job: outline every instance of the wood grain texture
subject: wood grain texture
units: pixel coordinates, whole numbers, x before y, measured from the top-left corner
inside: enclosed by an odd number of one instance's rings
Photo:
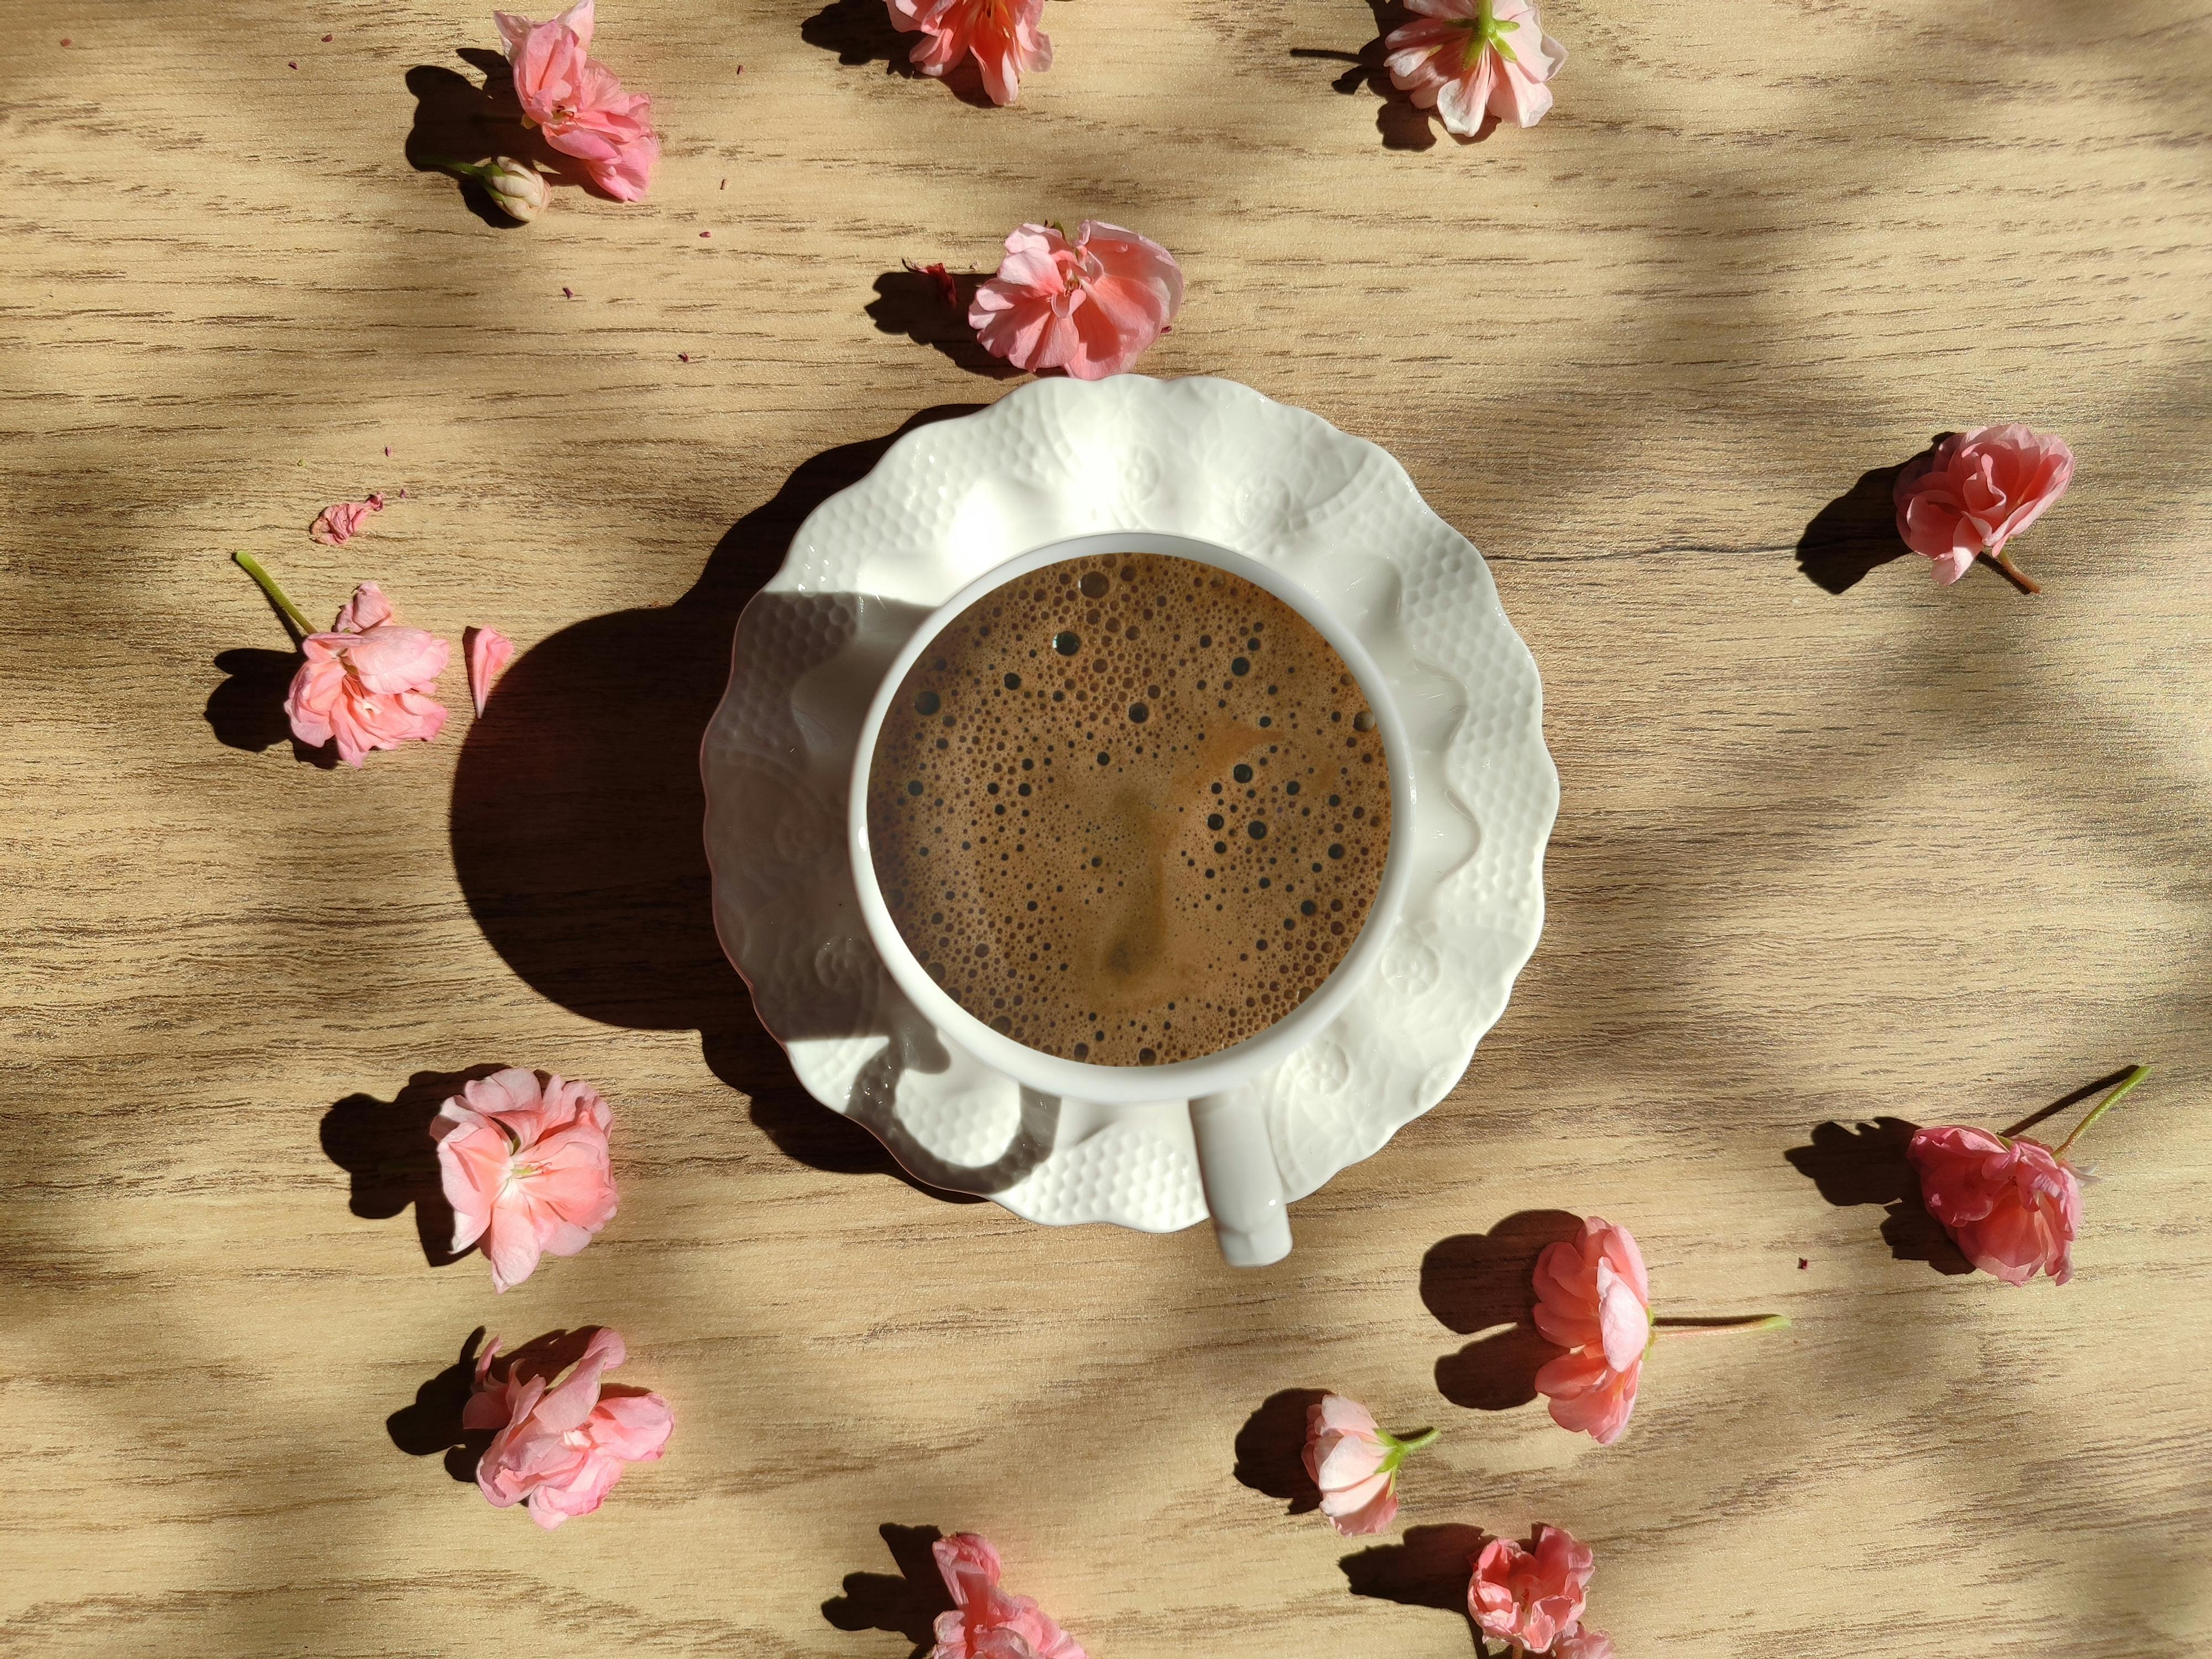
[[[1547,19],[1572,54],[1547,122],[1461,148],[1376,92],[1376,16],[1357,0],[1052,4],[1058,65],[999,112],[903,74],[874,0],[607,0],[598,50],[655,100],[669,149],[650,201],[626,208],[566,190],[534,228],[495,229],[417,159],[467,133],[489,17],[461,3],[18,0],[0,110],[13,182],[0,200],[0,677],[6,950],[0,951],[0,1382],[15,1493],[0,1520],[0,1653],[907,1655],[927,1635],[913,1528],[980,1528],[1097,1657],[1467,1655],[1453,1600],[1469,1533],[1565,1523],[1599,1551],[1591,1616],[1638,1659],[2016,1655],[2181,1659],[2212,1647],[2205,1085],[2212,1078],[2211,554],[2212,18],[2186,0],[1746,0],[1724,9],[1558,0]],[[738,611],[799,520],[910,417],[1005,389],[896,275],[902,257],[978,270],[1024,217],[1129,222],[1182,258],[1190,301],[1146,372],[1225,374],[1392,447],[1439,512],[1481,545],[1542,669],[1563,791],[1544,939],[1508,1012],[1449,1102],[1304,1204],[1285,1268],[1232,1276],[1205,1237],[1049,1231],[924,1193],[794,1086],[708,929],[693,755]],[[405,1204],[423,1171],[413,1133],[455,1073],[503,1061],[594,1079],[617,1103],[623,1212],[595,1246],[496,1300],[477,1258],[432,1267]],[[558,1534],[489,1509],[441,1466],[439,1377],[479,1324],[508,1336],[609,1322],[679,1418],[668,1457]],[[423,627],[495,623],[526,647],[491,719],[353,774],[301,763],[280,734],[283,634],[228,552],[269,559],[313,613],[374,576]],[[1519,1403],[1495,1276],[1558,1208],[1627,1221],[1644,1241],[1663,1313],[1789,1312],[1792,1332],[1662,1353],[1629,1436],[1601,1450]],[[2157,1073],[2099,1132],[2077,1279],[2060,1291],[1954,1275],[1898,1195],[1880,1119],[2007,1123],[2134,1060]],[[1852,488],[1948,428],[2008,417],[2065,433],[2081,457],[2075,489],[2018,550],[2050,591],[2030,602],[1985,573],[1939,591]],[[1407,1477],[1402,1536],[1353,1545],[1273,1495],[1271,1398],[1326,1386],[1446,1434]],[[317,508],[370,488],[407,494],[343,550],[305,539]]]

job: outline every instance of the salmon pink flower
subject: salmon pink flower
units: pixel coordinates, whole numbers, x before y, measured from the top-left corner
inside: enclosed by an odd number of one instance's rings
[[[374,583],[364,583],[340,612],[331,631],[309,634],[301,647],[305,658],[289,690],[284,706],[295,738],[311,749],[335,741],[340,760],[358,769],[371,750],[395,749],[406,740],[430,741],[442,728],[447,712],[432,696],[447,661],[447,642],[423,630],[397,625],[391,607]]]
[[[540,127],[551,148],[581,161],[594,184],[617,200],[634,201],[645,196],[659,150],[648,95],[625,91],[615,74],[586,54],[595,29],[594,0],[580,0],[557,16],[542,23],[495,10],[494,19],[507,46],[516,93],[527,124]]]
[[[1385,1531],[1397,1515],[1395,1474],[1407,1455],[1435,1441],[1438,1431],[1431,1429],[1402,1440],[1382,1431],[1370,1412],[1358,1402],[1332,1392],[1309,1407],[1307,1440],[1304,1455],[1305,1468],[1322,1493],[1321,1510],[1339,1533],[1347,1536],[1370,1534]]]
[[[1548,1244],[1539,1257],[1534,1273],[1536,1325],[1546,1340],[1570,1351],[1538,1370],[1534,1386],[1549,1399],[1550,1415],[1562,1428],[1589,1432],[1600,1445],[1612,1444],[1626,1429],[1634,1407],[1643,1358],[1651,1337],[1648,1274],[1636,1241],[1627,1230],[1592,1217],[1583,1223],[1577,1239]]]
[[[1560,1637],[1576,1634],[1585,1604],[1587,1585],[1594,1570],[1594,1552],[1563,1529],[1539,1523],[1530,1548],[1504,1539],[1492,1540],[1474,1559],[1468,1596],[1468,1613],[1480,1631],[1539,1654],[1549,1652]]]
[[[2080,1188],[2075,1173],[2044,1143],[2025,1137],[2009,1139],[1975,1127],[1948,1126],[1921,1128],[1912,1137],[1906,1153],[1920,1178],[1924,1204],[1975,1266],[2013,1285],[2025,1285],[2040,1271],[2062,1285],[2072,1277],[2070,1250],[2082,1217]]]
[[[1087,1659],[1085,1650],[1030,1598],[1012,1595],[1000,1589],[1001,1560],[992,1543],[977,1534],[963,1533],[936,1540],[932,1549],[955,1608],[938,1615],[930,1659]]]
[[[311,526],[308,532],[313,539],[326,544],[343,544],[359,532],[368,515],[382,511],[385,504],[380,492],[372,492],[365,501],[337,502],[320,511]]]
[[[1544,32],[1537,6],[1529,0],[1405,0],[1410,9],[1422,15],[1384,38],[1385,61],[1394,82],[1419,107],[1435,109],[1448,131],[1463,140],[1479,136],[1486,113],[1527,128],[1536,125],[1552,107],[1554,97],[1548,83],[1564,65],[1567,55],[1559,43]]]
[[[602,1382],[603,1372],[623,1364],[627,1353],[619,1333],[603,1328],[589,1332],[580,1357],[574,1353],[576,1339],[587,1334],[552,1333],[518,1350],[503,1364],[496,1363],[501,1344],[492,1337],[477,1362],[474,1393],[464,1409],[464,1427],[498,1431],[477,1464],[477,1480],[488,1502],[501,1509],[524,1502],[533,1522],[548,1530],[597,1509],[631,1462],[659,1461],[672,1428],[672,1410],[657,1393]],[[574,1368],[564,1381],[553,1380],[573,1361]]]
[[[1085,220],[1073,244],[1058,227],[1024,222],[1006,238],[1005,256],[995,276],[980,285],[968,317],[985,349],[1029,371],[1062,367],[1073,379],[1095,380],[1125,371],[1158,338],[1181,307],[1182,276],[1174,258],[1160,245],[1115,225]]]
[[[466,1084],[460,1096],[447,1100],[430,1126],[441,1165],[443,1192],[455,1215],[454,1249],[458,1253],[481,1239],[499,1293],[527,1279],[544,1252],[563,1256],[578,1254],[617,1212],[617,1193],[610,1175],[608,1137],[612,1115],[597,1091],[588,1085],[511,1067]]]
[[[480,719],[493,684],[512,659],[515,649],[514,643],[495,629],[472,626],[464,632],[464,653],[467,678],[476,714]]]
[[[1043,0],[887,0],[891,22],[902,33],[920,32],[923,37],[909,52],[909,61],[925,75],[942,79],[972,53],[978,63],[985,88],[994,104],[1003,106],[1017,101],[1022,74],[1048,70],[1054,58],[1051,42],[1040,28]]]
[[[1905,465],[1893,487],[1899,534],[1907,545],[1931,560],[1938,583],[1953,584],[1983,556],[2024,592],[2039,592],[2039,586],[2013,564],[2005,550],[2008,541],[2028,527],[2065,492],[2073,473],[2074,455],[2062,438],[2038,434],[2022,423],[2009,423],[1945,436],[1932,450]]]

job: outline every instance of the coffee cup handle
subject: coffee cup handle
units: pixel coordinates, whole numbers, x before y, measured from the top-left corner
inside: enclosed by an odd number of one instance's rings
[[[1236,1267],[1261,1267],[1284,1259],[1292,1248],[1286,1200],[1259,1097],[1249,1089],[1193,1098],[1188,1104],[1205,1195],[1216,1227],[1218,1244],[1226,1263]]]

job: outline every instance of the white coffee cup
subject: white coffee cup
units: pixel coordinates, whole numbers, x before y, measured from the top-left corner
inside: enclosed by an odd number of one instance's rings
[[[927,617],[894,659],[872,699],[860,733],[849,797],[848,839],[860,907],[870,937],[896,984],[933,1025],[981,1060],[1042,1095],[1112,1106],[1184,1099],[1188,1104],[1204,1189],[1224,1256],[1234,1267],[1260,1267],[1282,1259],[1291,1249],[1285,1196],[1258,1098],[1244,1085],[1285,1060],[1328,1027],[1375,968],[1412,878],[1415,793],[1410,743],[1384,677],[1364,645],[1303,587],[1264,562],[1205,542],[1164,533],[1111,532],[1052,543],[1005,562],[969,584]],[[1281,599],[1322,635],[1351,670],[1379,725],[1388,769],[1392,809],[1390,842],[1377,895],[1355,940],[1330,975],[1286,1017],[1257,1035],[1209,1055],[1156,1066],[1101,1066],[1027,1048],[969,1014],[921,966],[896,929],[876,876],[867,823],[868,781],[872,757],[890,704],[912,665],[946,624],[996,587],[1043,566],[1086,556],[1156,553],[1191,560],[1238,576]]]

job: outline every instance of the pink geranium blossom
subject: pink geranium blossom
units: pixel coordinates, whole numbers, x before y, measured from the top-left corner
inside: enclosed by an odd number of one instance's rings
[[[2063,1285],[2072,1275],[2070,1251],[2082,1219],[2081,1190],[2075,1171],[2045,1144],[2022,1136],[2010,1139],[1975,1127],[1949,1126],[1922,1128],[1912,1136],[1906,1154],[1920,1177],[1925,1206],[1975,1266],[2014,1285],[2025,1285],[2040,1271]]]
[[[497,1292],[526,1280],[545,1252],[564,1256],[578,1254],[617,1212],[617,1193],[610,1174],[608,1138],[612,1115],[599,1092],[589,1085],[509,1067],[465,1085],[460,1096],[447,1100],[431,1125],[441,1165],[443,1191],[455,1217],[453,1249],[459,1252],[482,1238]]]
[[[1625,1431],[1633,1410],[1644,1356],[1652,1336],[1648,1275],[1638,1247],[1628,1230],[1592,1217],[1583,1223],[1576,1240],[1550,1243],[1539,1256],[1534,1275],[1536,1325],[1546,1340],[1570,1351],[1539,1370],[1534,1386],[1548,1398],[1552,1419],[1562,1427],[1588,1432],[1600,1445],[1611,1444]]]
[[[313,539],[326,544],[343,544],[359,532],[368,515],[382,511],[385,504],[380,492],[372,492],[364,501],[341,501],[322,509],[312,524],[308,532]]]
[[[512,659],[516,649],[511,641],[494,629],[472,626],[464,631],[464,650],[466,675],[476,714],[482,717],[492,684]]]
[[[1474,1559],[1468,1595],[1469,1614],[1481,1632],[1543,1655],[1560,1638],[1576,1634],[1585,1604],[1587,1586],[1594,1569],[1594,1552],[1563,1529],[1539,1523],[1530,1548],[1504,1539],[1492,1540]]]
[[[1554,99],[1548,83],[1566,62],[1565,47],[1544,32],[1537,6],[1529,0],[1405,0],[1410,9],[1422,15],[1391,32],[1384,40],[1385,61],[1394,82],[1418,106],[1435,109],[1448,131],[1462,139],[1479,135],[1486,113],[1531,128],[1551,109]]]
[[[604,1328],[592,1331],[565,1382],[553,1382],[574,1353],[574,1336],[561,1332],[539,1339],[497,1364],[499,1340],[492,1337],[477,1362],[474,1393],[464,1409],[464,1427],[498,1431],[478,1464],[476,1479],[485,1498],[496,1508],[524,1502],[533,1522],[548,1530],[597,1509],[631,1462],[659,1460],[672,1427],[672,1410],[657,1393],[602,1382],[602,1374],[623,1364],[627,1353],[619,1333]]]
[[[1027,370],[1062,368],[1074,379],[1094,380],[1125,371],[1157,339],[1181,307],[1182,276],[1174,258],[1162,246],[1127,229],[1101,222],[1084,221],[1072,244],[1057,227],[1025,222],[1007,237],[999,271],[977,289],[968,316],[984,348]]]
[[[335,741],[341,761],[358,769],[368,752],[436,737],[447,714],[432,696],[448,659],[448,644],[426,631],[397,625],[392,608],[374,582],[361,584],[328,633],[309,634],[301,644],[305,659],[290,684],[283,706],[295,738],[312,748]]]
[[[1397,1514],[1395,1477],[1406,1455],[1437,1437],[1433,1429],[1402,1441],[1381,1430],[1370,1413],[1358,1402],[1332,1392],[1309,1407],[1308,1434],[1304,1455],[1306,1468],[1321,1493],[1321,1510],[1339,1533],[1346,1535],[1371,1534],[1387,1530]]]
[[[932,1550],[955,1607],[937,1617],[931,1659],[1087,1659],[1085,1650],[1030,1598],[1009,1594],[1000,1587],[1002,1567],[1000,1555],[988,1540],[977,1534],[962,1533],[935,1540]]]
[[[925,75],[944,78],[971,53],[977,61],[987,93],[997,106],[1011,105],[1018,99],[1021,75],[1048,70],[1054,58],[1051,42],[1040,28],[1044,0],[887,0],[891,23],[901,32],[920,32],[923,37],[909,52],[909,61]]]
[[[503,12],[493,13],[512,64],[514,88],[527,124],[539,126],[551,148],[581,161],[596,185],[618,199],[633,202],[645,196],[659,150],[648,95],[625,91],[614,73],[586,53],[595,28],[594,0],[580,0],[549,21],[536,22]]]
[[[1930,559],[1939,583],[1955,583],[1984,554],[2024,591],[2037,592],[2037,585],[2013,565],[2005,553],[2006,543],[2028,527],[2065,492],[2073,473],[2075,456],[2063,439],[2036,433],[2022,423],[2008,423],[1949,435],[1903,468],[1893,487],[1899,532],[1905,544]]]

